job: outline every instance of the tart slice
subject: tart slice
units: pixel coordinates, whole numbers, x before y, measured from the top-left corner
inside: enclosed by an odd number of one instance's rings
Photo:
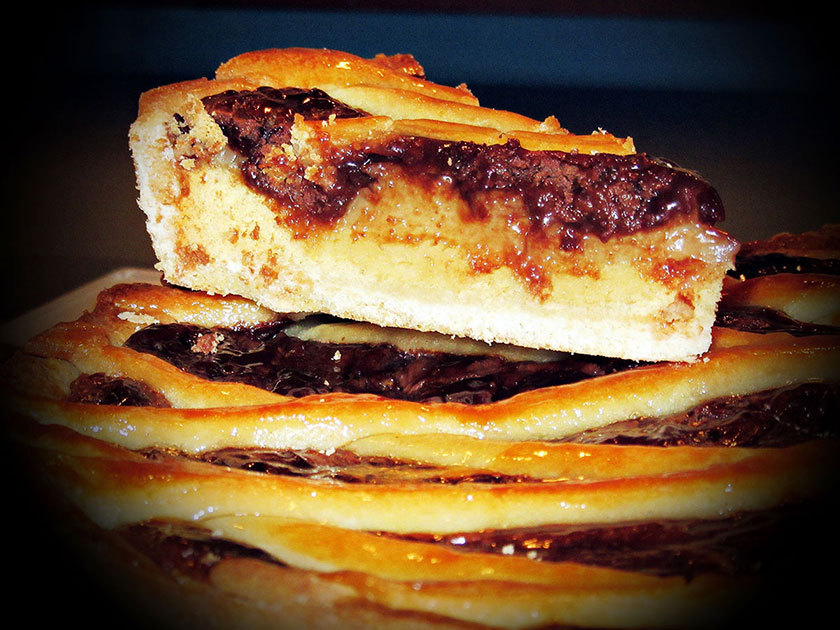
[[[276,312],[318,312],[376,324],[521,346],[638,360],[687,360],[707,350],[722,283],[738,249],[734,240],[712,226],[724,216],[717,192],[696,175],[635,151],[633,141],[600,131],[587,135],[573,135],[552,118],[542,121],[481,106],[465,87],[450,88],[427,81],[420,66],[409,56],[362,58],[330,50],[287,49],[250,52],[223,63],[214,77],[160,87],[144,94],[130,136],[141,205],[164,278],[170,283],[216,294],[245,296]]]

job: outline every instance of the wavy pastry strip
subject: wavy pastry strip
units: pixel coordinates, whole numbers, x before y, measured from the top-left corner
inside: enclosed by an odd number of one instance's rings
[[[818,495],[832,484],[824,464],[837,452],[834,442],[814,442],[784,449],[756,449],[718,464],[713,451],[708,458],[700,456],[692,466],[622,477],[619,469],[613,478],[485,484],[481,483],[437,484],[407,481],[377,484],[341,483],[244,471],[168,456],[146,458],[141,454],[96,442],[96,453],[91,453],[85,439],[73,433],[50,437],[50,444],[39,456],[66,486],[66,494],[79,500],[88,515],[105,528],[157,518],[195,520],[212,515],[257,514],[267,516],[286,516],[353,529],[443,533],[490,528],[528,527],[549,523],[604,523],[652,519],[713,518],[743,510],[757,510]]]
[[[106,344],[85,343],[73,358],[80,373],[98,373],[140,379],[162,393],[176,409],[92,409],[91,414],[96,426],[122,435],[125,422],[139,428],[137,435],[153,435],[142,428],[146,422],[155,427],[157,418],[178,418],[181,424],[164,433],[167,441],[186,452],[233,439],[232,446],[254,445],[324,449],[336,448],[349,441],[380,433],[420,434],[437,432],[490,439],[521,440],[550,440],[631,418],[658,417],[679,413],[713,399],[747,394],[816,379],[837,379],[839,367],[836,338],[829,336],[798,338],[757,345],[733,345],[708,353],[701,362],[653,365],[580,382],[532,391],[488,405],[422,404],[371,396],[333,394],[293,399],[235,383],[215,383],[185,374],[163,361],[146,354]],[[230,426],[238,429],[235,438],[228,437]]]

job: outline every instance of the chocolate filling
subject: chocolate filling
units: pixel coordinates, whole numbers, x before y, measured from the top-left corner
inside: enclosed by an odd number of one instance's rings
[[[574,562],[587,565],[634,571],[663,577],[678,576],[690,580],[702,574],[749,575],[783,569],[792,559],[792,540],[798,540],[819,521],[811,508],[799,505],[790,505],[764,510],[739,513],[719,519],[688,519],[573,525],[550,524],[536,527],[469,531],[451,534],[371,532],[379,536],[448,547],[461,552],[519,556],[542,562]],[[122,536],[171,574],[205,580],[213,566],[224,559],[248,557],[285,566],[281,561],[258,549],[213,535],[210,531],[191,524],[160,521],[150,521],[121,529]]]
[[[399,536],[382,531],[379,535],[444,545],[460,551],[520,556],[544,562],[577,562],[582,564],[628,570],[661,576],[681,576],[689,580],[701,574],[746,575],[772,570],[786,559],[785,541],[806,531],[810,511],[805,506],[784,506],[774,509],[739,513],[725,518],[704,520],[698,519],[661,520],[617,524],[544,525],[539,527],[457,533],[444,535],[419,533]]]
[[[151,521],[125,527],[120,530],[121,536],[134,547],[152,559],[158,567],[170,574],[201,581],[206,580],[213,567],[224,558],[252,558],[277,564],[282,564],[264,551],[239,543],[215,536],[209,531],[197,525],[164,521]]]
[[[283,395],[299,397],[337,392],[375,395],[417,402],[457,402],[467,404],[482,404],[502,400],[533,389],[570,383],[637,367],[639,362],[584,355],[570,355],[554,361],[515,361],[492,355],[471,356],[436,352],[406,352],[389,344],[329,343],[300,339],[284,334],[285,321],[250,328],[236,329],[209,329],[189,324],[151,325],[132,335],[125,345],[130,348],[155,355],[188,372],[210,380],[242,382]],[[720,309],[717,325],[755,332],[786,332],[798,335],[837,334],[837,328],[799,322],[769,308]],[[100,395],[103,403],[114,398],[111,385]],[[125,394],[126,404],[138,404],[139,394]],[[95,400],[94,383],[88,383],[87,401]]]
[[[694,174],[641,154],[625,156],[608,154],[591,155],[557,151],[527,151],[516,140],[489,146],[468,142],[454,142],[418,137],[403,137],[364,146],[336,148],[328,158],[331,174],[328,183],[316,183],[306,176],[304,167],[291,166],[282,146],[289,143],[291,124],[296,114],[309,121],[364,116],[364,112],[352,109],[317,90],[261,88],[253,91],[229,91],[202,99],[205,107],[229,139],[230,146],[245,158],[241,169],[249,186],[282,203],[292,214],[283,220],[302,231],[329,225],[344,214],[350,200],[377,179],[377,164],[397,165],[414,176],[431,183],[446,181],[466,200],[473,220],[485,220],[490,210],[483,201],[489,192],[520,197],[530,220],[528,235],[546,239],[556,247],[575,248],[583,235],[592,234],[605,241],[616,234],[630,234],[660,226],[679,215],[697,215],[702,222],[712,224],[723,219],[722,203],[716,191]]]
[[[767,333],[782,332],[797,336],[825,335],[835,335],[840,334],[840,327],[826,324],[815,324],[796,320],[782,312],[771,308],[758,306],[721,306],[718,310],[715,326],[756,333]]]
[[[536,482],[543,480],[523,475],[510,475],[487,471],[457,472],[442,466],[384,456],[363,456],[341,448],[328,453],[307,449],[273,449],[229,447],[193,455],[170,449],[149,448],[138,451],[149,459],[172,458],[184,458],[234,469],[245,470],[265,474],[304,477],[308,479],[356,484],[415,483],[453,484],[468,483],[494,484]]]
[[[494,402],[527,390],[577,381],[635,367],[637,362],[576,354],[558,361],[511,361],[495,355],[473,356],[434,352],[407,352],[388,344],[353,344],[306,341],[284,334],[285,322],[279,322],[245,329],[208,329],[188,324],[151,325],[129,337],[125,345],[130,348],[155,355],[184,370],[210,380],[241,382],[284,395],[297,397],[334,392],[375,394],[392,398],[420,402],[457,402],[473,404]]]
[[[801,256],[791,256],[780,253],[754,254],[748,253],[739,253],[736,257],[735,269],[729,273],[736,278],[746,279],[783,273],[810,273],[830,275],[840,275],[840,259],[824,259]]]
[[[71,383],[68,401],[81,403],[106,405],[166,407],[171,406],[164,395],[149,387],[146,383],[125,377],[114,377],[101,373],[82,374]]]
[[[685,412],[664,418],[644,418],[617,422],[600,428],[588,430],[564,440],[583,444],[650,445],[665,447],[679,446],[780,447],[788,446],[814,439],[836,439],[838,435],[838,419],[840,415],[840,387],[832,383],[806,383],[795,386],[779,388],[744,396],[733,396],[712,400]]]

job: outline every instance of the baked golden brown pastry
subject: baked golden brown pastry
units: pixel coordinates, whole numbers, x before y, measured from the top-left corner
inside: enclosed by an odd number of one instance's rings
[[[332,50],[286,49],[249,52],[220,65],[215,77],[165,86],[145,93],[129,138],[138,176],[139,198],[162,272],[170,283],[216,294],[245,296],[276,312],[317,312],[387,326],[437,332],[490,342],[641,360],[685,360],[707,351],[722,280],[732,265],[737,243],[712,226],[724,216],[716,191],[694,174],[636,152],[632,140],[601,132],[573,135],[552,118],[542,121],[483,107],[465,87],[450,88],[427,81],[418,63],[406,56],[365,59]]]
[[[88,523],[137,602],[173,627],[378,628],[715,627],[768,610],[767,575],[809,583],[799,545],[814,535],[835,480],[840,340],[835,325],[794,317],[754,298],[801,278],[800,302],[823,301],[819,281],[828,282],[836,253],[804,272],[804,258],[787,253],[768,274],[748,254],[727,282],[711,349],[696,361],[647,363],[492,346],[311,316],[280,315],[246,299],[146,284],[118,285],[103,292],[92,312],[34,337],[3,369],[12,432],[40,478]],[[768,282],[764,293],[745,291],[747,273]]]
[[[433,85],[408,55],[364,60],[342,53],[293,49],[245,54],[220,66],[216,78],[163,87],[145,94],[131,136],[141,198],[165,282],[116,284],[103,290],[91,311],[35,335],[1,365],[4,428],[16,455],[8,471],[16,489],[28,475],[37,487],[13,500],[11,545],[34,529],[20,561],[38,577],[56,576],[50,602],[74,589],[83,567],[101,578],[93,591],[79,593],[85,621],[117,594],[124,609],[114,618],[157,627],[340,629],[643,628],[716,627],[778,615],[781,601],[806,626],[826,589],[815,567],[831,561],[824,516],[836,486],[839,351],[836,227],[741,246],[711,225],[721,214],[714,190],[694,175],[636,153],[631,141],[600,132],[576,137],[556,123],[481,108],[467,89]],[[56,531],[76,550],[63,568]]]

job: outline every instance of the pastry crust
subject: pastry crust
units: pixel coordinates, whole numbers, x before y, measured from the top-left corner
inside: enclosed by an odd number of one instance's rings
[[[654,215],[653,205],[670,208],[689,198],[688,187],[701,185],[694,175],[651,163],[628,170],[663,169],[652,179],[686,178],[686,189],[674,190],[670,202],[647,199],[619,208],[642,184],[625,181],[616,188],[583,188],[590,201],[578,199],[583,215],[571,223],[558,222],[559,210],[540,206],[541,219],[525,201],[537,185],[560,186],[550,194],[567,199],[579,194],[576,186],[544,166],[528,166],[536,171],[526,189],[490,183],[470,196],[454,185],[447,169],[461,164],[462,154],[448,157],[438,169],[416,174],[397,159],[364,166],[362,175],[370,180],[341,203],[331,202],[303,212],[293,203],[265,192],[288,186],[294,199],[308,189],[324,195],[340,192],[336,173],[358,159],[347,154],[388,151],[407,142],[420,146],[474,151],[482,159],[490,150],[513,152],[523,161],[578,159],[586,154],[597,165],[604,155],[641,160],[631,141],[599,131],[589,135],[573,135],[552,118],[542,121],[481,106],[465,88],[448,88],[407,73],[386,58],[366,60],[335,51],[293,49],[250,52],[222,64],[215,77],[165,86],[145,93],[129,137],[138,177],[139,198],[162,272],[171,283],[217,294],[245,296],[277,312],[323,312],[380,325],[436,332],[491,342],[642,360],[687,360],[707,350],[723,277],[732,265],[737,243],[701,217],[704,201],[687,201],[686,210],[651,227],[610,227],[603,233],[575,232],[599,213],[611,221],[631,211]],[[269,178],[263,189],[256,189],[243,178],[243,160],[203,99],[224,93],[289,88],[322,90],[332,101],[365,114],[309,119],[299,114],[284,128],[289,140],[260,149],[262,165],[247,177]],[[598,185],[619,177],[610,169]],[[327,222],[320,215],[338,213]],[[716,197],[710,188],[700,196]]]
[[[110,285],[89,312],[33,336],[0,369],[5,429],[40,494],[25,497],[57,506],[48,519],[65,529],[108,588],[121,583],[129,619],[142,609],[155,627],[442,630],[723,627],[741,622],[781,591],[791,602],[809,601],[792,616],[806,625],[815,596],[794,592],[825,581],[814,572],[825,507],[835,491],[840,340],[833,228],[748,244],[741,257],[783,254],[782,267],[753,276],[732,267],[738,244],[712,226],[712,192],[700,179],[637,155],[631,141],[602,132],[577,137],[557,123],[484,108],[466,88],[432,84],[411,56],[360,58],[336,51],[289,49],[248,52],[221,65],[215,77],[165,86],[144,94],[130,135],[142,207],[166,283]],[[598,190],[622,199],[643,199],[665,217],[638,229],[614,216],[597,230],[543,216],[549,231],[536,230],[520,180],[512,192],[481,188],[476,198],[456,193],[445,159],[431,177],[388,155],[420,150],[457,161],[494,155],[500,172],[509,156],[549,181],[565,168],[644,171],[677,196],[655,202],[661,190],[643,178]],[[345,389],[337,375],[314,387],[282,387],[283,347],[267,345],[273,339],[290,340],[304,370],[324,347],[337,374],[338,360],[387,345],[424,378],[428,357],[541,370],[560,364],[572,375],[494,398],[481,396],[485,373],[471,374],[469,396],[400,397],[400,388]],[[311,100],[332,115],[308,117],[296,109],[289,124],[262,128],[283,137],[249,153],[230,138],[248,135],[253,117],[230,113],[226,94]],[[305,210],[266,189],[336,195],[356,177],[365,183],[339,202]],[[223,361],[232,354],[267,379],[244,380]],[[26,547],[27,563],[51,570],[57,561]],[[168,347],[172,338],[199,368]],[[353,171],[354,158],[380,160]]]
[[[3,369],[7,426],[40,479],[109,550],[107,560],[143,602],[162,601],[161,617],[179,624],[201,623],[216,627],[363,628],[542,628],[551,625],[594,628],[721,627],[765,593],[762,573],[700,570],[692,578],[582,560],[549,559],[538,555],[551,546],[546,532],[686,523],[737,527],[741,519],[810,504],[820,507],[836,486],[837,433],[777,444],[637,444],[584,439],[636,419],[673,417],[720,401],[823,384],[837,387],[840,345],[837,334],[756,333],[717,326],[712,347],[697,362],[652,364],[523,393],[489,404],[414,402],[367,394],[282,395],[245,384],[207,380],[126,344],[133,334],[154,325],[197,324],[215,330],[260,327],[280,316],[246,299],[145,284],[116,285],[102,292],[95,308],[77,320],[60,324],[30,340]],[[89,373],[141,382],[163,396],[170,406],[131,406],[71,401],[72,383]],[[293,453],[330,462],[318,473],[277,474],[215,458],[225,453]],[[742,290],[746,280],[728,282],[723,304],[738,300],[738,308],[764,308],[775,278],[781,295],[789,289],[785,274],[767,277],[765,293]],[[197,565],[173,563],[172,544],[202,559]],[[467,540],[489,534],[502,536],[497,544],[470,550]],[[821,423],[830,407],[797,418]],[[822,298],[805,290],[801,301]]]

